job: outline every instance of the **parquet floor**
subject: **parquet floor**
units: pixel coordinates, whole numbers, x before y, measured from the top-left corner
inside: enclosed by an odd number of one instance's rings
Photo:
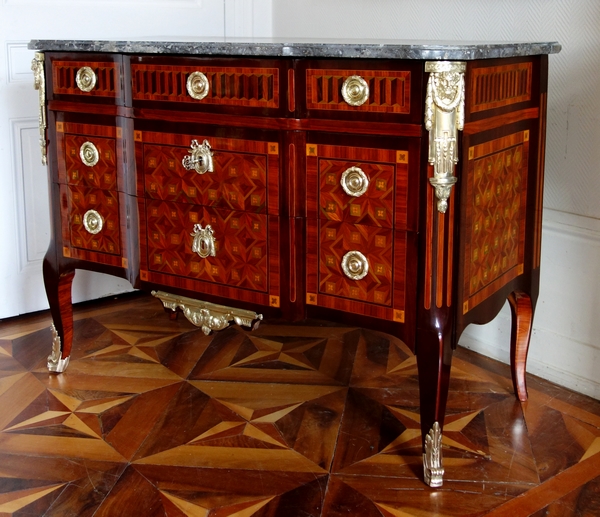
[[[285,517],[338,516],[600,516],[600,403],[529,376],[529,402],[520,405],[513,396],[508,367],[464,350],[455,352],[444,439],[445,479],[442,489],[432,490],[422,483],[416,362],[403,343],[387,334],[319,322],[291,324],[268,321],[252,333],[235,326],[208,337],[183,319],[171,322],[156,299],[143,294],[76,307],[74,351],[66,374],[48,375],[45,365],[51,340],[47,313],[0,322],[0,516]]]

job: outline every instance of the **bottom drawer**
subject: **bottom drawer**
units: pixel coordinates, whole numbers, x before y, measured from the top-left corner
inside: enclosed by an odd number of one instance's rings
[[[387,306],[391,306],[392,296],[393,243],[392,230],[367,226],[320,221],[319,226],[319,293],[353,299]]]
[[[321,220],[308,220],[307,225],[308,236],[307,255],[307,304],[321,306],[398,321],[404,321],[406,296],[406,277],[407,233],[390,229]]]
[[[146,217],[147,227],[146,234],[148,270],[263,292],[268,292],[268,228],[267,215],[219,209],[195,205],[154,200],[146,200]],[[204,233],[209,225],[211,233]]]
[[[118,192],[113,191],[74,186],[61,186],[61,189],[66,189],[66,215],[63,208],[63,221],[69,224],[63,224],[63,241],[73,247],[100,253],[115,255],[121,255]]]

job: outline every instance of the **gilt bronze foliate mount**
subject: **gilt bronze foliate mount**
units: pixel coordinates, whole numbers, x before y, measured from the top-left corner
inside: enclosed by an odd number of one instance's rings
[[[457,181],[454,171],[455,166],[458,162],[458,143],[457,132],[464,129],[464,115],[465,87],[464,74],[466,70],[466,62],[431,61],[425,63],[425,71],[430,73],[427,88],[425,112],[425,125],[429,133],[429,147],[428,160],[434,169],[434,174],[429,180],[435,190],[438,212],[446,213],[452,188]]]
[[[234,308],[202,301],[161,291],[152,291],[152,295],[161,300],[165,309],[169,309],[173,311],[180,309],[184,315],[192,324],[201,328],[203,332],[207,335],[214,331],[221,330],[229,326],[232,321],[241,326],[245,326],[256,329],[262,320],[263,316],[252,311]]]
[[[46,112],[45,103],[46,101],[44,63],[44,54],[37,51],[31,65],[34,76],[34,88],[39,92],[39,127],[40,137],[39,142],[41,153],[41,157],[42,165],[47,165],[46,129],[47,125],[46,118]]]

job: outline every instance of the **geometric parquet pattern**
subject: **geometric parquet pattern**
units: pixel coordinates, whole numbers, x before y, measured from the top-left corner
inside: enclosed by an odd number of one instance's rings
[[[416,359],[401,341],[387,334],[315,321],[293,324],[268,320],[252,333],[235,326],[207,337],[183,318],[170,320],[157,300],[143,294],[76,307],[73,354],[66,374],[49,375],[45,365],[51,341],[48,313],[0,322],[0,516],[336,517],[475,516],[600,516],[600,402],[529,376],[529,402],[522,404],[515,400],[507,366],[461,349],[455,352],[443,443],[446,474],[442,489],[433,490],[422,483]]]

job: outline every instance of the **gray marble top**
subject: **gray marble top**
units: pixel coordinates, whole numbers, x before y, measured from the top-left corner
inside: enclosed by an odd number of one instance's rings
[[[467,60],[510,57],[558,53],[562,47],[556,42],[475,42],[376,40],[321,40],[245,39],[226,38],[219,40],[214,38],[209,41],[191,38],[165,38],[143,40],[103,41],[81,40],[32,40],[27,47],[32,50],[45,51],[62,51],[75,52],[176,54],[199,55],[283,57],[355,58],[449,60]]]

